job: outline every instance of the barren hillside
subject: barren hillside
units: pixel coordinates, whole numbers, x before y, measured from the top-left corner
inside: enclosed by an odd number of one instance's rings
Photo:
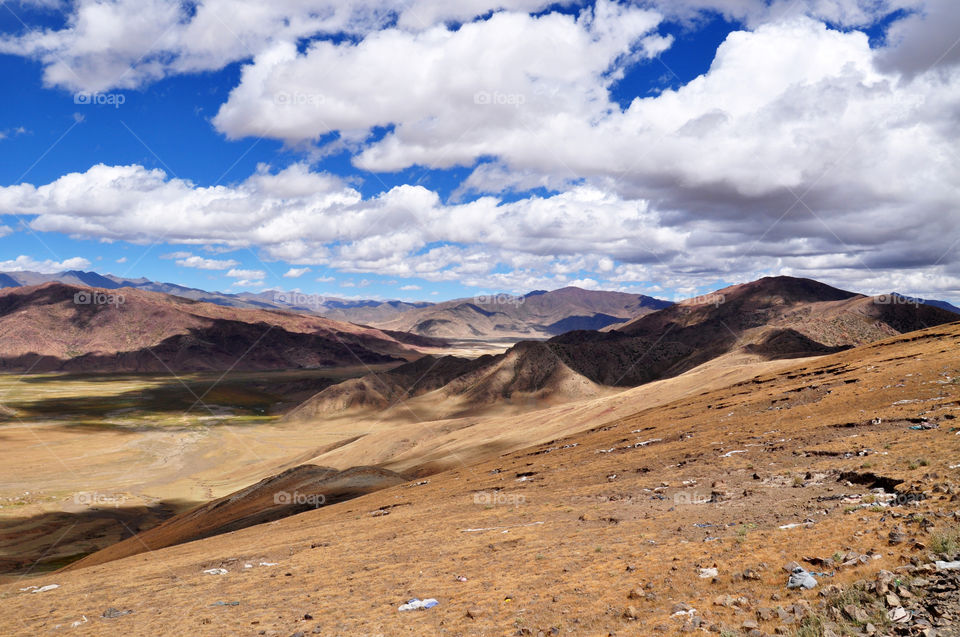
[[[253,634],[518,634],[675,634],[700,627],[730,634],[793,632],[811,626],[854,626],[843,604],[867,613],[879,634],[891,634],[896,608],[905,608],[907,621],[943,621],[924,604],[954,613],[949,601],[927,601],[930,583],[943,576],[929,560],[956,557],[942,540],[960,527],[953,515],[960,479],[955,469],[960,445],[953,429],[960,409],[955,351],[960,343],[960,326],[951,325],[888,339],[608,421],[598,420],[594,429],[268,524],[92,567],[7,584],[3,610],[9,634],[30,635],[60,626],[77,635],[183,633],[202,635]],[[785,588],[791,561],[821,573],[817,589],[797,592]],[[896,600],[863,588],[857,597],[840,597],[857,582],[893,581]],[[426,611],[397,612],[411,597],[436,598],[440,604]],[[39,594],[18,590],[29,585],[59,587]]]

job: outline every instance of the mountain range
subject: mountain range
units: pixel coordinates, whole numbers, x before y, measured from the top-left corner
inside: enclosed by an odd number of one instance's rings
[[[400,362],[421,357],[418,347],[442,346],[440,341],[416,335],[396,333],[289,311],[234,308],[161,293],[128,288],[100,289],[54,282],[0,290],[0,371],[146,372],[312,368]]]
[[[623,322],[649,312],[668,307],[672,303],[643,295],[616,292],[592,291],[571,287],[553,291],[535,291],[522,296],[504,295],[485,295],[436,303],[365,299],[355,300],[290,291],[274,290],[234,293],[215,292],[168,283],[159,283],[143,278],[136,279],[73,270],[52,274],[29,272],[0,272],[0,288],[29,286],[52,282],[110,290],[126,288],[162,293],[229,307],[249,309],[277,309],[321,316],[331,319],[429,336],[459,339],[492,339],[547,338],[574,329],[598,329]]]
[[[931,305],[897,302],[841,290],[812,280],[789,277],[770,277],[732,287],[645,314],[610,331],[571,331],[542,342],[521,341],[502,354],[469,360],[452,358],[417,361],[386,373],[369,375],[327,388],[290,413],[289,418],[309,420],[345,412],[376,409],[421,395],[421,403],[447,405],[445,416],[457,416],[508,401],[515,403],[567,400],[601,396],[606,388],[635,386],[684,373],[721,356],[760,361],[808,357],[833,353],[906,332],[958,321],[960,315]]]
[[[53,282],[111,290],[126,288],[163,293],[224,306],[249,309],[276,309],[323,316],[329,319],[448,339],[546,339],[574,330],[610,330],[644,315],[671,306],[672,302],[643,295],[567,287],[551,291],[538,290],[522,295],[494,294],[439,302],[363,299],[352,299],[282,290],[230,293],[211,291],[141,278],[130,278],[107,274],[71,270],[53,274],[24,271],[0,272],[0,288],[29,286]],[[946,301],[923,299],[893,292],[878,298],[894,304],[926,304],[959,314],[960,309]]]

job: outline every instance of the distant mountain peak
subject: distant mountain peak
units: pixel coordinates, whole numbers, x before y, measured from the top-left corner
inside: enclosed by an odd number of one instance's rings
[[[960,309],[947,301],[926,299],[906,295],[896,292],[892,292],[888,295],[883,295],[880,297],[885,296],[895,299],[901,300],[906,303],[917,303],[931,306],[939,308],[956,314],[960,314]]]

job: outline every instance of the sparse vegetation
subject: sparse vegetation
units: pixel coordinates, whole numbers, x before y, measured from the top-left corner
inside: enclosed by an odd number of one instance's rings
[[[862,630],[868,623],[874,626],[880,634],[888,634],[884,631],[890,628],[891,624],[882,600],[874,594],[856,585],[826,597],[823,610],[809,614],[801,621],[794,633],[794,637],[822,637],[825,633],[827,621],[831,621],[839,627],[841,635],[845,637],[862,634]],[[868,621],[859,621],[850,617],[845,610],[852,607],[863,611]],[[839,622],[833,621],[839,617]]]
[[[930,549],[934,553],[946,556],[950,556],[954,555],[960,551],[960,529],[956,528],[938,529],[931,534],[929,543]]]
[[[795,637],[822,637],[824,630],[824,623],[822,618],[816,615],[808,615],[801,621],[799,626],[794,633]]]

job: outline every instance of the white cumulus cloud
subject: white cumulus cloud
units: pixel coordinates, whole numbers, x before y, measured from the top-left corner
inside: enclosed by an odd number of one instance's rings
[[[52,274],[70,270],[84,270],[90,267],[91,263],[88,259],[81,257],[74,257],[59,261],[48,259],[42,261],[27,255],[21,255],[15,258],[16,259],[0,261],[0,271],[31,271],[46,274]]]

